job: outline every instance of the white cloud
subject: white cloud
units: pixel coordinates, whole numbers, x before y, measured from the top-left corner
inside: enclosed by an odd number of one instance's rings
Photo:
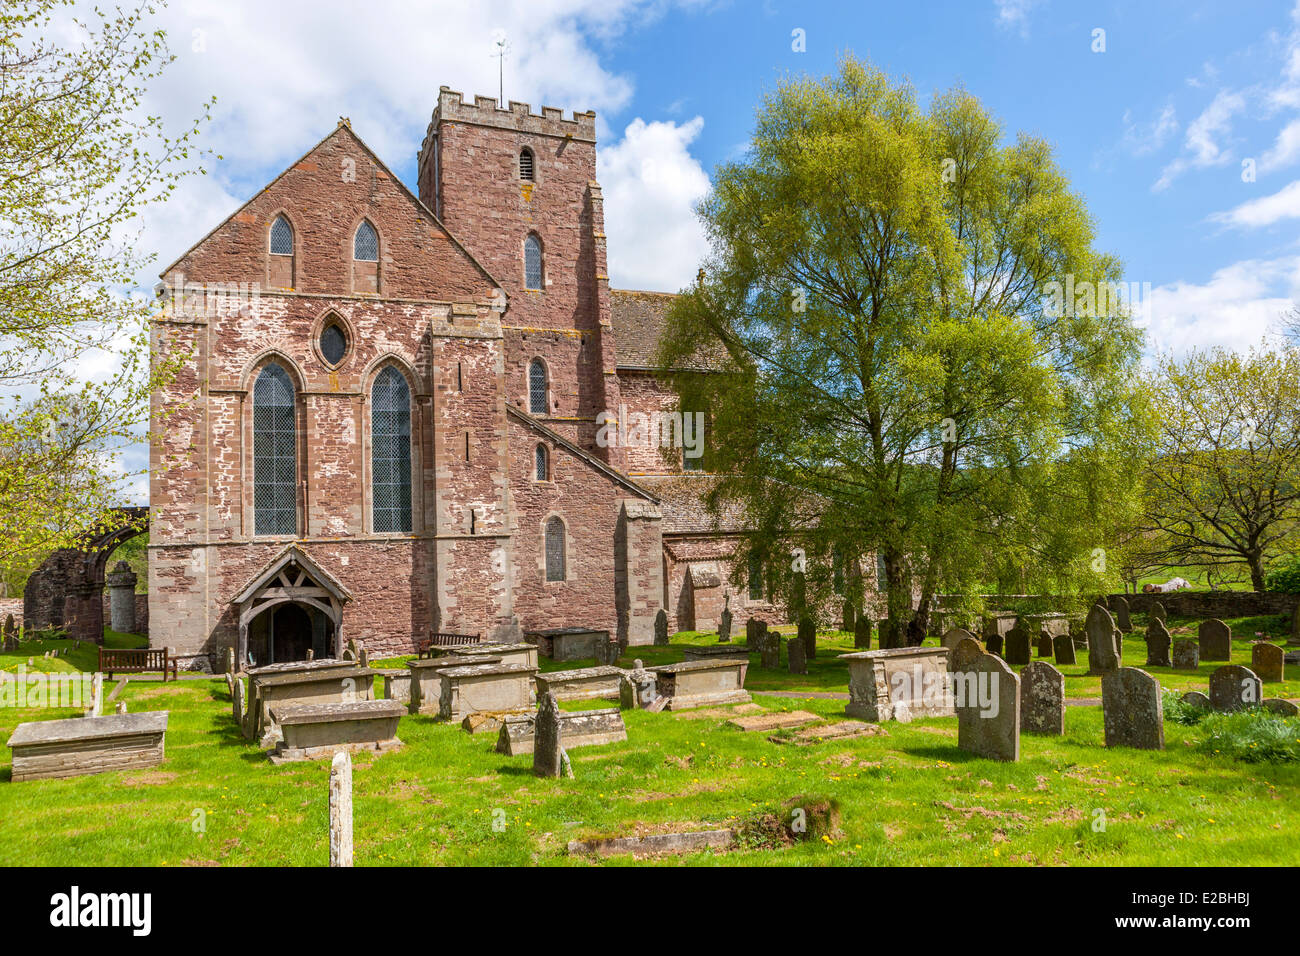
[[[1292,165],[1300,158],[1300,118],[1290,122],[1280,131],[1273,146],[1261,156],[1258,165],[1258,172],[1262,174]]]
[[[1287,186],[1273,194],[1243,203],[1225,212],[1215,213],[1209,217],[1211,221],[1238,228],[1262,228],[1286,219],[1300,218],[1300,181],[1294,181]]]
[[[709,189],[709,177],[688,149],[703,127],[703,118],[697,117],[687,122],[646,122],[638,118],[627,127],[622,140],[598,152],[598,177],[602,183],[605,205],[611,281],[615,287],[675,292],[690,282],[709,246],[693,208]]]
[[[1223,89],[1197,118],[1187,126],[1184,141],[1184,154],[1165,166],[1160,177],[1152,187],[1154,191],[1160,191],[1171,185],[1174,179],[1190,168],[1200,168],[1224,165],[1232,160],[1232,153],[1223,142],[1231,131],[1232,117],[1247,106],[1243,94]]]
[[[1028,37],[1028,16],[1031,10],[1039,4],[1040,0],[993,0],[997,13],[995,22],[1004,29],[1014,29],[1023,37]]]
[[[1125,111],[1123,118],[1124,128],[1124,146],[1135,156],[1145,155],[1162,148],[1179,127],[1174,106],[1167,103],[1157,117],[1147,124],[1132,121],[1131,111]]]
[[[1237,262],[1216,271],[1205,284],[1180,281],[1160,286],[1151,291],[1145,322],[1151,344],[1157,351],[1181,354],[1195,348],[1222,347],[1237,350],[1256,345],[1275,327],[1279,318],[1300,296],[1300,255],[1268,260],[1248,260]]]

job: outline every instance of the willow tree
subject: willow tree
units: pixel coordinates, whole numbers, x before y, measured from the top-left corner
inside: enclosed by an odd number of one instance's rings
[[[0,400],[0,572],[23,569],[100,522],[125,497],[121,451],[141,438],[150,390],[170,369],[161,363],[150,370],[146,325],[150,297],[128,293],[149,258],[136,252],[133,220],[147,205],[165,200],[181,178],[195,171],[192,143],[198,122],[169,137],[160,118],[143,110],[145,92],[171,60],[163,33],[149,28],[150,4],[126,10],[76,9],[60,0],[10,0],[0,11]]]
[[[787,82],[764,99],[746,158],[720,167],[700,211],[713,248],[698,284],[675,301],[660,351],[663,368],[682,367],[703,350],[726,358],[728,374],[675,377],[682,409],[707,413],[706,465],[721,476],[709,498],[714,507],[741,505],[750,530],[735,567],[761,559],[780,566],[795,547],[808,554],[807,576],[773,574],[773,584],[799,603],[794,580],[815,609],[833,586],[832,557],[879,557],[892,620],[911,620],[907,640],[920,643],[938,594],[975,595],[1000,585],[1058,593],[1093,593],[1116,582],[1115,531],[1133,518],[1145,418],[1135,373],[1143,340],[1123,302],[1114,301],[1119,263],[1094,249],[1094,225],[1043,141],[1023,135],[1006,144],[999,123],[967,92],[954,89],[922,111],[911,88],[850,57],[831,78]]]

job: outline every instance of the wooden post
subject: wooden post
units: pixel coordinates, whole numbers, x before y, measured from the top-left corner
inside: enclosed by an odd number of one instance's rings
[[[329,842],[331,867],[353,867],[352,763],[348,751],[341,750],[334,753],[331,767],[329,786]]]

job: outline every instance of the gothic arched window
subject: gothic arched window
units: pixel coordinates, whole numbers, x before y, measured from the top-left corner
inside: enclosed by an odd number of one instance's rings
[[[281,215],[274,220],[270,232],[270,252],[274,255],[286,255],[290,256],[294,254],[294,245],[292,228],[285,217]]]
[[[549,582],[566,580],[565,553],[565,529],[563,521],[558,517],[552,517],[547,521],[545,531],[545,549],[546,579]]]
[[[286,217],[279,214],[271,225],[268,238],[268,282],[272,288],[292,288],[294,284],[294,237],[293,230]]]
[[[297,535],[297,490],[296,455],[297,447],[295,390],[289,375],[281,365],[273,363],[266,366],[258,376],[253,391],[254,503],[254,533],[258,535]]]
[[[534,359],[529,365],[529,409],[532,414],[547,414],[547,377],[544,363],[539,359]]]
[[[358,261],[378,262],[379,242],[376,230],[368,221],[362,221],[356,231],[354,238],[354,259]]]
[[[379,373],[372,388],[371,421],[372,494],[373,528],[375,532],[410,533],[412,529],[411,479],[411,411],[409,386],[404,376],[394,367],[388,366]]]
[[[530,234],[524,241],[525,289],[540,291],[543,287],[543,275],[542,248],[540,239],[535,235]]]
[[[538,444],[535,448],[535,478],[539,481],[545,481],[549,480],[549,464],[547,451],[544,445]]]

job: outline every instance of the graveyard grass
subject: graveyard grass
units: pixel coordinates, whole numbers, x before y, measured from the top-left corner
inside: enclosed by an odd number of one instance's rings
[[[1164,753],[1105,749],[1100,707],[1070,707],[1063,738],[1022,737],[1022,762],[1002,765],[957,750],[955,718],[884,724],[887,735],[795,746],[729,727],[725,711],[667,713],[625,712],[628,741],[571,751],[577,779],[541,780],[531,774],[531,758],[496,755],[494,734],[474,737],[424,716],[401,718],[402,751],[354,760],[356,864],[361,865],[589,865],[589,858],[566,855],[569,839],[740,825],[747,834],[739,850],[645,859],[641,863],[767,865],[1294,865],[1300,862],[1300,764],[1244,764],[1197,749],[1198,730],[1167,721]],[[0,751],[0,860],[2,865],[324,865],[327,861],[327,760],[276,767],[234,727],[224,679],[167,682],[132,680],[121,694],[131,711],[170,710],[166,762],[158,768],[60,780],[11,783],[8,750]],[[750,688],[842,690],[847,682],[836,653],[851,650],[851,636],[825,634],[806,677],[750,669]],[[775,824],[792,800],[801,806],[829,800],[840,810],[837,832],[789,844]],[[831,720],[842,719],[844,701],[824,698],[755,696],[755,703],[770,710],[808,710]],[[717,637],[682,633],[669,648],[634,648],[647,664],[680,658],[685,643],[712,643]],[[67,711],[0,709],[2,740],[22,721],[74,715]],[[94,661],[44,660],[28,646],[0,658],[10,671],[31,656],[52,671]],[[1210,666],[1186,681],[1204,690]],[[1139,652],[1131,637],[1124,650],[1130,664]],[[1075,690],[1088,691],[1088,679],[1070,677]],[[612,866],[633,861],[623,855],[604,861]],[[1157,668],[1162,685],[1178,682]]]

